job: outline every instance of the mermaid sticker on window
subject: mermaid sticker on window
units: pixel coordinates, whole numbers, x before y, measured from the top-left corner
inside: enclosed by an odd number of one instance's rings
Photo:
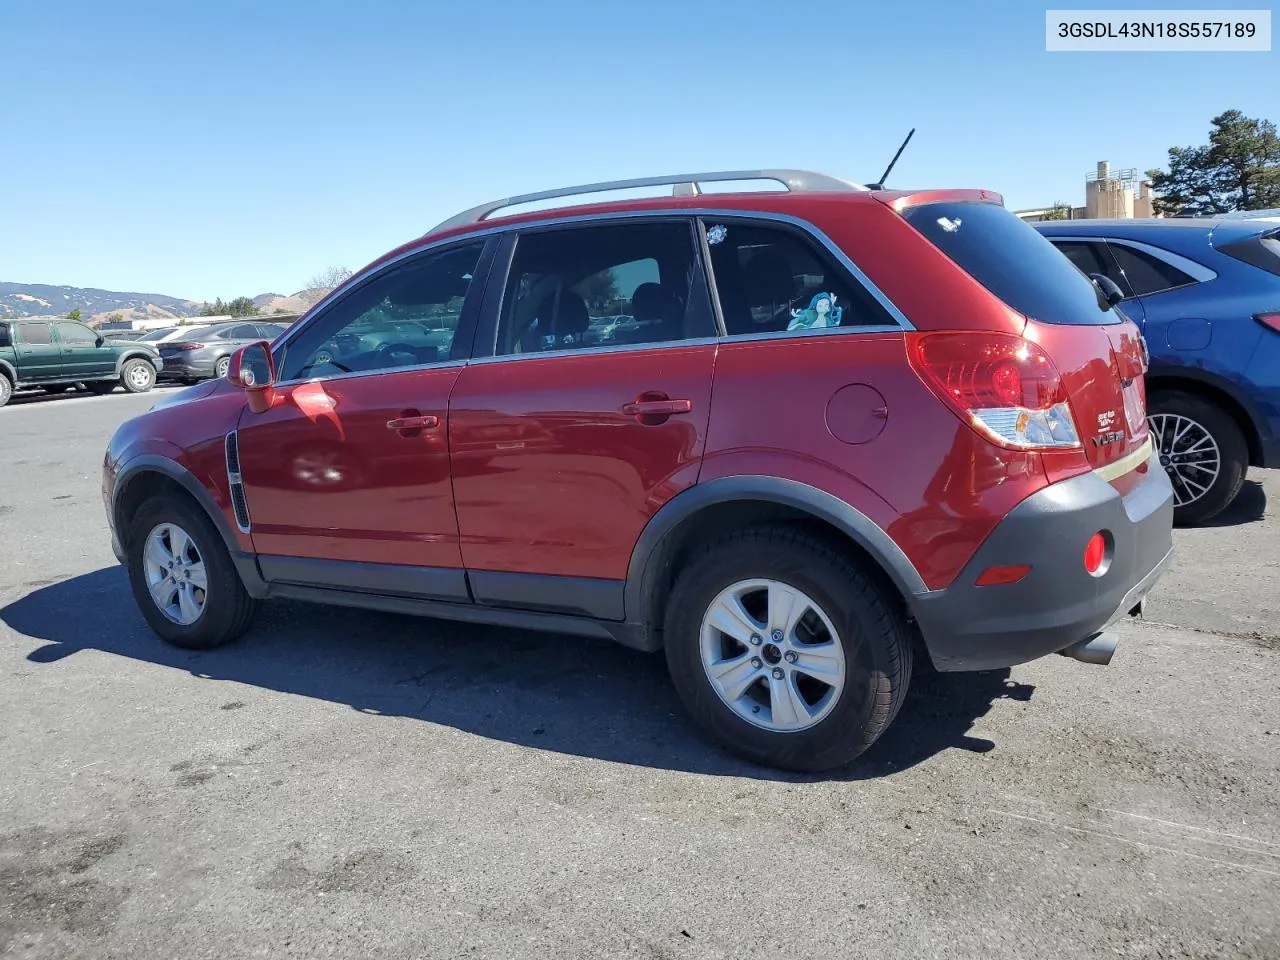
[[[796,330],[826,328],[839,326],[842,316],[843,308],[836,305],[837,296],[823,292],[819,292],[813,296],[809,305],[805,310],[791,310],[792,319],[787,328],[790,331]]]

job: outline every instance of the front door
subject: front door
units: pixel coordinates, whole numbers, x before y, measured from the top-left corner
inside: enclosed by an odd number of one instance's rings
[[[61,350],[54,336],[52,323],[45,321],[23,321],[13,324],[13,346],[17,358],[19,378],[27,383],[65,378]]]
[[[631,553],[646,523],[664,503],[697,481],[708,420],[716,347],[714,325],[690,221],[636,221],[526,231],[518,237],[501,297],[488,298],[475,358],[462,372],[450,406],[450,442],[463,557],[476,602],[527,606],[620,619],[622,590]]]
[[[68,377],[91,379],[110,377],[116,373],[117,350],[105,342],[100,344],[98,334],[84,324],[68,321],[56,323],[56,336],[60,343],[64,367]]]
[[[254,546],[266,579],[334,588],[450,600],[466,600],[447,447],[450,395],[461,371],[470,337],[463,319],[476,312],[468,295],[484,243],[473,243],[426,254],[387,269],[343,297],[275,349],[278,367],[277,402],[264,413],[242,412],[237,440]],[[381,334],[392,326],[422,329],[425,335],[416,343],[388,342]],[[448,341],[424,346],[426,329],[449,331]],[[347,345],[339,354],[334,342]]]

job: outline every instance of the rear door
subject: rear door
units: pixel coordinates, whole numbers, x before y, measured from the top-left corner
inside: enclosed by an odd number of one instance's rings
[[[1093,283],[1045,237],[998,203],[944,201],[908,207],[903,217],[964,270],[1008,306],[1029,319],[1023,335],[1043,346],[1061,373],[1085,455],[1094,469],[1118,463],[1143,448],[1149,437],[1145,414],[1145,348],[1139,327],[1121,311],[1108,306]]]
[[[61,349],[55,338],[53,323],[48,321],[23,321],[12,324],[13,346],[18,364],[18,374],[20,379],[26,382],[36,382],[65,377]]]
[[[528,606],[621,619],[622,586],[633,549],[647,521],[667,501],[696,482],[705,441],[716,350],[715,327],[690,219],[638,219],[528,230],[509,240],[500,262],[510,263],[504,284],[496,268],[473,360],[462,372],[451,401],[449,436],[463,558],[477,602]]]
[[[55,334],[59,341],[64,366],[68,376],[89,379],[112,377],[116,371],[117,350],[104,340],[100,343],[97,333],[83,324],[67,321],[56,323]]]

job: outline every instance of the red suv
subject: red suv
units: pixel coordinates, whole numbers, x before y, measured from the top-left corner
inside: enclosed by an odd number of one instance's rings
[[[242,348],[225,379],[190,388],[119,428],[106,453],[103,493],[116,547],[144,616],[160,638],[183,647],[213,648],[245,632],[259,599],[281,597],[603,637],[664,656],[687,710],[722,743],[759,763],[817,771],[849,762],[884,732],[904,700],[915,655],[944,671],[998,669],[1056,652],[1105,664],[1116,644],[1107,627],[1138,608],[1171,556],[1172,488],[1152,449],[1145,418],[1143,338],[1110,297],[989,191],[884,192],[803,171],[713,173],[586,186],[499,201],[465,212],[374,263],[333,292],[276,342]],[[494,216],[514,204],[665,183],[674,195]],[[773,179],[782,189],[703,193],[700,183]]]

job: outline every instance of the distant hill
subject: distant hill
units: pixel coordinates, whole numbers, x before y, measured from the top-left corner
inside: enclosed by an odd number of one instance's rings
[[[127,318],[133,315],[139,317],[177,317],[194,315],[201,305],[185,299],[160,294],[121,292],[93,288],[0,282],[0,318],[40,315],[64,315],[74,309],[79,309],[83,319],[119,312]]]
[[[116,313],[124,320],[161,320],[197,316],[204,303],[160,294],[121,292],[91,288],[0,282],[0,319],[34,316],[63,316],[77,308],[85,322],[99,322]],[[267,292],[251,299],[262,315],[303,313],[329,292],[325,287],[301,291],[288,296]]]

